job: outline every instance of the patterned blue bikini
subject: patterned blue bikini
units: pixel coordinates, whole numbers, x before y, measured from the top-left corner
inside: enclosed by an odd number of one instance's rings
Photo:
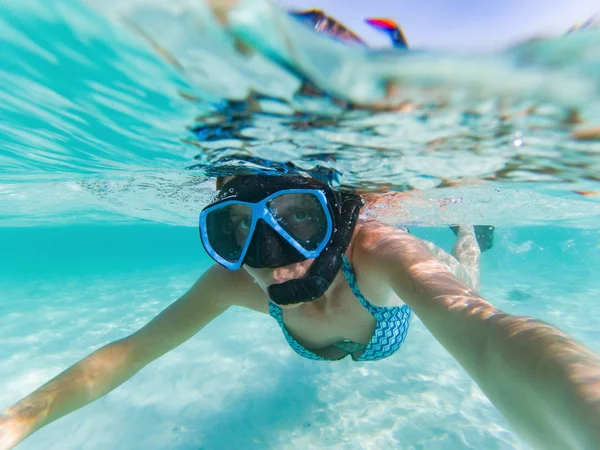
[[[341,359],[350,354],[354,361],[373,361],[383,359],[393,354],[399,349],[407,334],[412,313],[411,308],[407,305],[392,307],[379,307],[371,304],[359,290],[352,267],[344,255],[342,270],[354,294],[360,302],[376,320],[377,324],[372,337],[369,343],[359,357],[355,358],[353,351],[348,351]],[[286,328],[283,320],[281,307],[269,301],[269,308],[270,314],[279,324],[287,341],[294,351],[303,357],[314,360],[329,361],[330,359],[324,358],[306,349],[293,338]]]

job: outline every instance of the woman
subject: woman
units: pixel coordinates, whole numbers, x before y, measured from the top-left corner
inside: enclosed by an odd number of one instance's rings
[[[555,328],[529,318],[511,316],[493,307],[476,293],[480,252],[471,227],[458,227],[454,258],[402,230],[373,221],[358,220],[361,198],[349,192],[336,191],[312,179],[295,176],[236,176],[222,181],[216,199],[200,215],[201,239],[209,255],[219,263],[205,272],[190,290],[139,331],[101,348],[8,409],[0,417],[0,450],[11,448],[33,432],[64,415],[110,392],[152,361],[186,341],[234,304],[272,315],[281,326],[285,339],[299,355],[316,360],[335,360],[350,355],[355,361],[378,360],[397,352],[406,335],[413,310],[433,335],[458,361],[524,439],[541,449],[597,449],[600,441],[600,362],[597,356]]]

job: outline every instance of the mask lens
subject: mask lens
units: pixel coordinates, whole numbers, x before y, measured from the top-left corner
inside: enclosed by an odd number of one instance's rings
[[[288,233],[305,249],[309,251],[315,250],[324,240],[327,235],[327,213],[319,200],[315,195],[310,193],[302,194],[283,194],[274,198],[268,202],[268,206],[273,216],[282,228]]]
[[[211,211],[206,217],[206,229],[210,245],[217,254],[226,260],[233,263],[238,261],[248,239],[252,221],[252,210],[249,206],[241,204],[232,204]]]

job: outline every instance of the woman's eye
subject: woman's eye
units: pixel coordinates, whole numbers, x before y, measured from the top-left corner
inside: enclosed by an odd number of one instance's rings
[[[250,226],[251,223],[249,218],[244,218],[246,219],[242,219],[237,222],[237,227],[241,230],[248,230]]]
[[[309,217],[307,211],[303,210],[296,210],[293,215],[293,219],[298,221],[305,220]]]

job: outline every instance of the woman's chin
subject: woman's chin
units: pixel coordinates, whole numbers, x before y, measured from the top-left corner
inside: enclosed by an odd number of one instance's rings
[[[299,303],[283,305],[278,305],[280,308],[285,309],[293,309],[298,307],[304,304],[305,304],[305,302],[301,302]]]

